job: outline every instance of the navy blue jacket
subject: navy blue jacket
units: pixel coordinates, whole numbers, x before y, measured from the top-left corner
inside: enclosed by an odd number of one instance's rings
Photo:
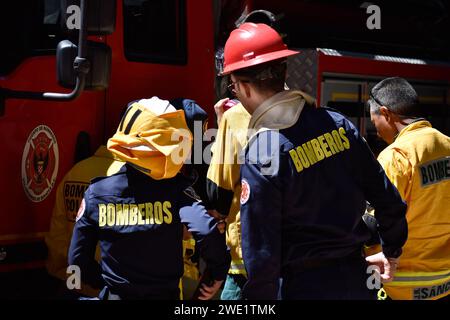
[[[100,288],[106,285],[111,293],[119,295],[122,299],[133,298],[157,298],[174,299],[178,298],[178,283],[183,274],[182,237],[185,224],[196,240],[198,250],[208,266],[212,279],[224,280],[230,263],[230,257],[226,247],[224,235],[218,232],[215,220],[208,215],[201,202],[193,198],[189,188],[190,182],[180,175],[167,180],[154,180],[128,165],[124,165],[118,173],[109,177],[94,179],[84,196],[85,208],[75,224],[71,245],[69,251],[69,265],[79,265],[81,270],[82,280],[95,287]],[[99,240],[101,249],[101,267],[94,259],[96,245]]]
[[[395,187],[389,180],[366,143],[352,123],[339,113],[326,108],[315,108],[306,105],[295,125],[279,131],[263,131],[250,141],[245,154],[245,164],[241,166],[242,189],[241,202],[241,218],[243,257],[249,279],[244,289],[244,297],[251,299],[279,299],[280,280],[286,272],[294,273],[309,262],[346,257],[361,249],[363,245],[372,236],[362,219],[368,200],[375,209],[385,256],[398,257],[407,237],[406,206]]]

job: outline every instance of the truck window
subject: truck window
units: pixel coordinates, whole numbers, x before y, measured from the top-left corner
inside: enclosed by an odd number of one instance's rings
[[[186,64],[187,60],[186,39],[186,7],[185,0],[123,0],[124,29],[124,48],[126,58],[130,61],[171,64]]]
[[[50,55],[55,54],[57,44],[61,39],[60,16],[60,0],[36,0],[32,1],[0,1],[0,41],[2,41],[2,47],[0,51],[0,75],[6,75],[10,73],[15,69],[28,57],[40,55]]]

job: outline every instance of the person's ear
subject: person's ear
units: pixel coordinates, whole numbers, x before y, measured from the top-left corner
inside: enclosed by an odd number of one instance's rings
[[[390,122],[392,119],[392,112],[385,106],[381,106],[379,110],[381,115],[384,117],[387,122]]]
[[[241,82],[242,88],[244,92],[246,97],[249,98],[251,97],[251,90],[252,90],[251,86],[249,82]]]

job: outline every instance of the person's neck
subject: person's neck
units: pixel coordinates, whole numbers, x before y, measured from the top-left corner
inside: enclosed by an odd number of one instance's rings
[[[250,114],[253,114],[256,109],[263,103],[267,100],[271,98],[275,95],[279,93],[280,92],[272,91],[268,91],[264,92],[257,94],[253,102],[250,107],[251,108],[251,112],[249,111]]]
[[[418,121],[422,119],[416,118],[407,118],[403,119],[400,119],[394,123],[398,131],[398,132],[402,132],[401,131],[412,123]]]

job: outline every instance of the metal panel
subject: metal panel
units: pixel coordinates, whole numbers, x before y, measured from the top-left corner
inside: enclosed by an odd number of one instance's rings
[[[289,88],[301,90],[310,95],[314,97],[316,96],[317,88],[317,78],[318,74],[317,70],[318,58],[318,52],[314,49],[298,49],[301,53],[297,55],[292,56],[288,58],[288,66],[287,79],[286,81]]]

